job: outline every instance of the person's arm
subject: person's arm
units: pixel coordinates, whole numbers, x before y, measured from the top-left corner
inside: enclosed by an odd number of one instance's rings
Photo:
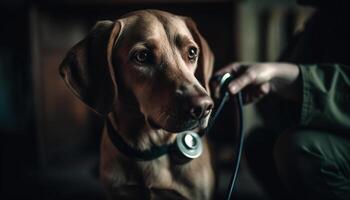
[[[301,107],[300,125],[311,126],[325,128],[350,129],[350,67],[345,65],[337,64],[327,64],[299,65],[287,63],[261,63],[249,64],[235,63],[229,65],[216,73],[218,75],[228,72],[233,73],[237,78],[229,84],[229,90],[232,95],[242,90],[244,94],[244,99],[247,104],[253,102],[272,92],[278,94],[286,99],[295,101],[300,103]]]
[[[276,93],[285,98],[296,101],[300,101],[301,95],[301,88],[300,71],[297,65],[289,63],[255,63],[251,64],[239,63],[232,63],[217,72],[216,71],[216,75],[221,75],[228,72],[233,74],[236,78],[229,84],[229,90],[231,94],[235,94],[242,90],[243,90],[245,103],[250,103],[254,102],[259,99],[271,92]],[[218,94],[218,87],[216,87],[214,92],[217,97]]]
[[[311,126],[325,128],[335,128],[339,130],[350,130],[350,67],[342,64],[315,64],[313,65],[298,65],[301,71],[302,85],[302,94],[301,115],[300,124],[307,126]]]

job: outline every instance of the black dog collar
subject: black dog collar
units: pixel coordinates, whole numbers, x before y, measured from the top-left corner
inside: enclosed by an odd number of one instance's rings
[[[107,133],[113,144],[118,150],[127,156],[138,160],[147,161],[155,159],[164,155],[168,153],[171,145],[170,144],[158,146],[152,146],[150,149],[146,150],[139,150],[131,146],[124,141],[124,140],[113,127],[109,119],[107,117]]]

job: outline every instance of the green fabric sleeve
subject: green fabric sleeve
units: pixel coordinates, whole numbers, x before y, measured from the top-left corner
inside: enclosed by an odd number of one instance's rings
[[[303,88],[301,111],[301,124],[305,126],[315,127],[338,130],[350,130],[350,67],[342,64],[314,64],[312,65],[299,65],[301,72]]]

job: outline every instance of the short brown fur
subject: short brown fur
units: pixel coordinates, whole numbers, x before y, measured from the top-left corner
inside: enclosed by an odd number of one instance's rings
[[[195,119],[188,115],[188,110],[200,101],[209,105],[213,103],[209,96],[208,81],[212,71],[214,58],[208,45],[197,29],[195,24],[191,19],[156,10],[144,10],[130,13],[115,21],[103,21],[98,23],[85,39],[72,48],[60,67],[60,72],[66,83],[76,96],[97,113],[109,118],[114,128],[129,145],[140,150],[148,149],[152,146],[173,143],[177,132],[190,129],[198,131],[206,128],[210,113]],[[211,198],[213,190],[214,180],[207,140],[203,137],[204,150],[202,155],[198,158],[183,164],[176,163],[166,155],[150,161],[139,161],[122,154],[112,143],[105,128],[103,132],[101,148],[101,162],[100,169],[102,182],[110,199],[184,199],[205,200]],[[145,64],[136,64],[132,52],[137,52],[143,49],[149,49],[152,53],[152,62]],[[187,55],[189,47],[197,48],[199,51],[198,60],[190,61]],[[211,107],[206,109],[211,112]]]

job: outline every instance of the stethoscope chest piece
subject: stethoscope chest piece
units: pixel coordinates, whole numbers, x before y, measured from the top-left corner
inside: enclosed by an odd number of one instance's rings
[[[183,131],[185,132],[178,133],[175,143],[173,146],[173,154],[174,154],[173,158],[174,158],[179,162],[184,162],[197,158],[202,154],[203,150],[203,145],[200,137],[196,132],[190,131]]]

